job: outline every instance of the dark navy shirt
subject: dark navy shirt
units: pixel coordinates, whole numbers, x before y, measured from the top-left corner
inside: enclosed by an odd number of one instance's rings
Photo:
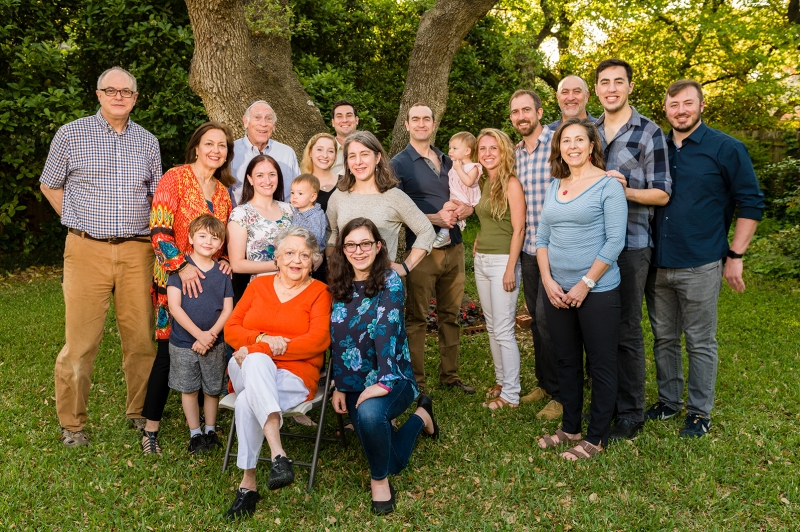
[[[207,271],[203,271],[205,278],[200,280],[203,291],[196,297],[191,298],[187,295],[181,295],[181,307],[196,326],[203,331],[209,331],[216,322],[222,311],[225,298],[233,298],[233,290],[230,276],[222,273],[218,263],[214,260],[214,265]],[[173,319],[169,342],[177,347],[186,348],[191,348],[196,339],[180,325],[177,321]],[[181,288],[182,283],[178,273],[169,274],[167,286]],[[214,345],[216,345],[223,341],[223,335],[221,331]],[[197,266],[187,253],[186,259],[189,264]]]
[[[672,131],[667,137],[670,171],[672,178],[672,196],[665,206],[656,208],[653,223],[653,235],[655,246],[653,266],[668,268],[689,268],[711,263],[723,258],[729,249],[728,232],[736,206],[740,218],[760,220],[765,204],[748,152],[743,143],[732,137],[701,123],[697,129],[684,139],[680,148],[672,141]]]
[[[424,214],[437,214],[450,199],[449,179],[448,173],[452,166],[451,159],[432,145],[431,149],[439,159],[439,171],[438,176],[421,155],[409,143],[406,148],[395,156],[390,162],[392,169],[399,182],[399,188],[404,191]],[[451,245],[460,244],[462,240],[460,229],[456,224],[450,231]],[[406,230],[406,249],[410,249],[417,238],[413,232]],[[438,232],[439,227],[435,227]]]

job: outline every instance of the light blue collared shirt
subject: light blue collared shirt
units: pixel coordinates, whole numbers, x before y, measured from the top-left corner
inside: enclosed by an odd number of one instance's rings
[[[237,181],[230,189],[234,207],[240,203],[243,184],[247,167],[251,160],[259,154],[269,155],[277,161],[280,167],[283,179],[284,197],[274,199],[283,200],[289,203],[291,182],[301,173],[295,151],[289,146],[271,139],[268,142],[264,150],[260,151],[250,141],[246,134],[244,138],[237,139],[234,143],[234,156],[231,166],[231,170]]]

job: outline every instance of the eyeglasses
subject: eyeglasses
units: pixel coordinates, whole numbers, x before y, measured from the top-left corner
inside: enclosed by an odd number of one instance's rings
[[[124,89],[106,88],[104,89],[97,89],[103,92],[109,97],[113,98],[119,93],[124,98],[130,98],[136,93],[129,89]]]
[[[376,241],[366,241],[366,240],[359,243],[349,242],[344,244],[343,247],[346,252],[350,254],[355,253],[357,248],[364,252],[370,252],[372,248]]]

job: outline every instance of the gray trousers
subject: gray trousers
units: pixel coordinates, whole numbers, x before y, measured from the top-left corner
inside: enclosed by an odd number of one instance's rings
[[[709,417],[713,406],[718,360],[716,334],[718,318],[717,306],[722,280],[722,260],[696,267],[681,269],[658,268],[651,271],[647,281],[646,294],[648,311],[654,337],[654,352],[658,390],[658,401],[679,412],[683,404],[682,398],[684,383],[682,364],[681,335],[685,334],[689,365],[687,413]]]
[[[652,250],[648,248],[621,251],[617,261],[621,279],[619,287],[621,304],[621,317],[617,358],[618,376],[618,389],[616,399],[616,417],[636,423],[644,421],[645,395],[645,357],[642,324],[642,306]]]

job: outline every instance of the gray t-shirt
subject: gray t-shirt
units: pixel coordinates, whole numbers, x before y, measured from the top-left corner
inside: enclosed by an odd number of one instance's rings
[[[203,292],[191,298],[187,295],[182,295],[181,302],[181,307],[196,326],[203,331],[209,330],[216,322],[222,311],[225,298],[233,298],[233,289],[230,276],[222,273],[217,262],[215,260],[213,267],[207,271],[202,271],[206,279],[200,279]],[[196,339],[180,325],[174,318],[169,342],[173,345],[184,348],[191,348]],[[167,287],[173,286],[182,289],[182,284],[180,277],[176,272],[169,276]],[[223,341],[223,335],[221,331],[214,346]],[[189,264],[197,266],[187,253],[186,259]]]

